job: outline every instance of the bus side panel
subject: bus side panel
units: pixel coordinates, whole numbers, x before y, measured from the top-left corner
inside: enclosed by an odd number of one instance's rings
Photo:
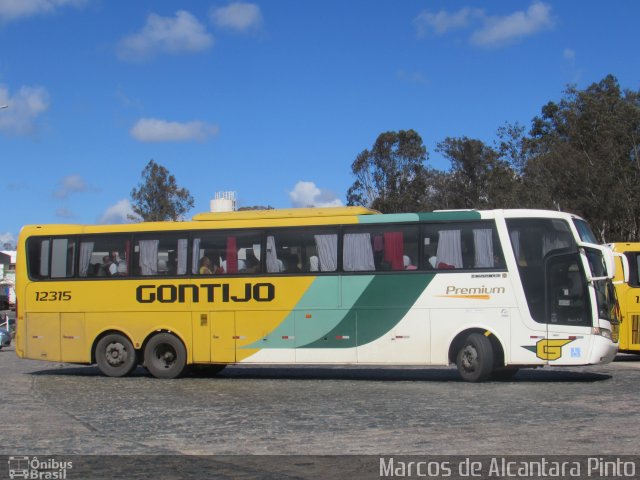
[[[235,316],[235,312],[192,312],[193,340],[191,346],[191,355],[193,363],[218,363],[231,364],[236,362],[236,349]]]
[[[236,348],[237,342],[236,337],[235,312],[211,312],[210,316],[211,320],[211,361],[215,363],[233,363],[237,361]]]
[[[60,324],[60,313],[29,312],[25,314],[26,332],[26,358],[37,359],[51,361],[61,361]]]
[[[236,359],[241,361],[261,352],[260,363],[295,363],[295,333],[294,322],[283,322],[289,316],[289,311],[254,310],[256,311],[236,311],[235,319]],[[277,335],[271,334],[279,326]],[[258,361],[251,357],[250,362]],[[289,327],[284,329],[281,327]]]
[[[191,354],[193,363],[207,363],[211,362],[211,341],[212,337],[211,333],[210,316],[208,312],[192,312],[192,333]]]
[[[376,310],[362,310],[358,312],[358,332],[372,329],[370,324],[378,317],[394,318],[399,316],[403,319],[389,331],[370,343],[358,344],[358,363],[418,364],[427,364],[430,356],[430,344],[429,340],[430,324],[430,318],[429,309],[410,309],[405,315],[405,310],[380,309]]]
[[[61,354],[63,362],[91,363],[90,350],[86,347],[85,340],[85,317],[84,313],[61,313]]]
[[[192,363],[192,350],[189,345],[192,337],[192,313],[184,311],[180,312],[154,311],[146,310],[144,311],[121,311],[86,313],[86,330],[87,346],[90,347],[98,336],[106,331],[112,330],[119,331],[128,336],[136,349],[142,348],[144,341],[153,333],[159,331],[169,331],[176,335],[184,343],[187,350],[188,363]]]

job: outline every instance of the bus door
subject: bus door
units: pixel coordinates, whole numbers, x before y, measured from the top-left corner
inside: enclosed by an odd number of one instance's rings
[[[629,281],[626,285],[628,288],[618,290],[621,294],[619,300],[621,306],[623,317],[623,323],[621,327],[620,349],[624,350],[640,352],[640,252],[626,252],[625,255],[629,263]]]
[[[222,312],[218,311],[214,312],[192,312],[193,340],[193,363],[234,363],[236,360],[236,351],[235,312]]]
[[[546,341],[538,344],[538,357],[550,363],[556,362],[560,364],[581,364],[587,358],[589,345],[588,340],[592,325],[592,312],[588,285],[581,258],[579,253],[557,250],[545,257],[545,294],[547,329]]]

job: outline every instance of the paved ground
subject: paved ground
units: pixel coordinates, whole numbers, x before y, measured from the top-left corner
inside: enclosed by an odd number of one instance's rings
[[[637,454],[640,425],[637,390],[640,383],[640,356],[621,356],[617,362],[605,366],[521,371],[512,381],[475,384],[461,382],[454,368],[281,367],[229,367],[217,377],[195,376],[173,380],[156,380],[140,367],[132,377],[118,379],[102,377],[97,368],[17,359],[12,347],[0,351],[0,418],[4,424],[0,434],[0,455],[229,455],[260,454],[295,455],[444,455],[573,454],[578,455]]]

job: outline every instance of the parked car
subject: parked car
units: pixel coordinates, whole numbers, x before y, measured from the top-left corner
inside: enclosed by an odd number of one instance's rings
[[[11,342],[11,335],[9,331],[3,328],[0,328],[0,350],[2,347],[6,347],[10,346]]]

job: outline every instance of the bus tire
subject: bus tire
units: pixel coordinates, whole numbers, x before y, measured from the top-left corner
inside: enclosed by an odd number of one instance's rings
[[[162,332],[155,335],[147,342],[144,352],[144,364],[148,371],[156,378],[171,379],[179,377],[184,371],[186,367],[186,350],[181,340],[172,334]]]
[[[99,340],[96,346],[95,355],[97,366],[103,374],[110,377],[121,377],[129,375],[137,366],[137,356],[134,347],[127,337],[121,334],[116,333],[112,333],[106,335]]]
[[[463,380],[473,382],[481,382],[486,380],[490,377],[493,370],[494,360],[494,354],[491,342],[486,336],[478,333],[471,333],[465,340],[458,352],[456,358],[456,364],[459,372]]]

